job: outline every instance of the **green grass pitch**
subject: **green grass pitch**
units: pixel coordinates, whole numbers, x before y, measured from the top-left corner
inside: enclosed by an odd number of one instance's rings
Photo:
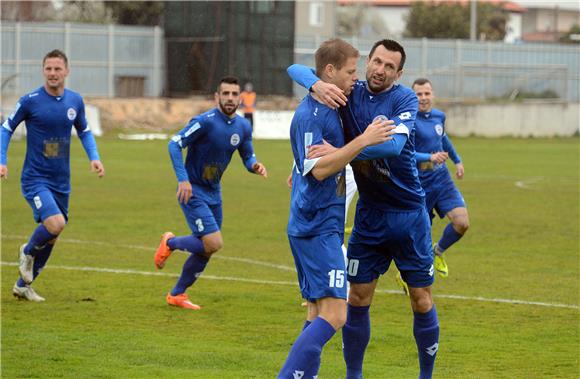
[[[289,205],[289,191],[284,183],[292,162],[288,141],[254,141],[256,153],[269,169],[268,180],[246,173],[236,153],[223,181],[224,215],[223,231],[225,246],[210,263],[203,277],[188,291],[193,301],[205,307],[197,313],[167,306],[163,298],[176,279],[186,255],[177,252],[162,271],[154,271],[153,255],[162,232],[189,233],[175,198],[176,183],[164,141],[122,141],[110,136],[97,140],[108,173],[101,181],[92,173],[78,140],[73,143],[71,157],[73,190],[70,207],[70,223],[61,236],[47,267],[33,287],[48,300],[41,305],[15,300],[10,292],[17,275],[17,250],[34,228],[31,211],[20,194],[19,177],[26,144],[13,140],[9,153],[9,179],[2,183],[2,244],[1,248],[2,378],[274,378],[301,328],[304,316],[285,232]],[[468,204],[472,226],[465,238],[446,253],[451,276],[436,280],[434,292],[442,329],[435,378],[576,378],[580,376],[579,151],[578,139],[458,139],[453,140],[466,165],[465,180],[457,182]],[[398,289],[391,271],[381,281],[371,309],[372,337],[365,361],[365,378],[416,378],[418,370],[409,301]],[[340,333],[325,347],[319,379],[344,378]],[[433,233],[437,239],[446,222],[436,219]]]

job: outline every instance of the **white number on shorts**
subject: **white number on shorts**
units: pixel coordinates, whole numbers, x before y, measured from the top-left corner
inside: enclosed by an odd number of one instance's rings
[[[359,260],[357,259],[350,259],[348,262],[348,275],[352,276],[356,276],[358,271],[359,264]]]
[[[202,232],[204,230],[204,226],[202,221],[203,220],[199,218],[195,220],[195,223],[198,229],[198,232]]]
[[[332,270],[328,272],[329,278],[329,287],[334,288],[334,287],[339,288],[343,288],[345,279],[344,276],[344,270]]]
[[[39,209],[42,207],[42,202],[39,196],[34,196],[33,200],[35,204],[35,206],[38,210]]]

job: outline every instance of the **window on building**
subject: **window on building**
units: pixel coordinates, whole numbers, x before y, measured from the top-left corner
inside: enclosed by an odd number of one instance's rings
[[[310,7],[309,12],[309,22],[310,26],[312,26],[319,27],[323,25],[323,3],[318,1],[314,1],[309,4]]]

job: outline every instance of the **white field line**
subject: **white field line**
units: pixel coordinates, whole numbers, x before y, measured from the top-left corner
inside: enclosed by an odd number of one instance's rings
[[[433,298],[443,298],[459,300],[528,305],[557,308],[580,309],[580,305],[570,304],[552,303],[529,301],[514,299],[490,298],[469,296],[440,294],[434,294]],[[179,277],[179,274],[154,271],[143,271],[128,269],[119,269],[90,267],[52,265],[48,264],[45,269],[56,269],[74,271],[84,271],[149,276]],[[292,286],[296,286],[297,282],[283,281],[275,281],[229,277],[206,275],[202,275],[203,278],[212,280],[231,281],[260,284],[266,284]],[[81,244],[90,243],[97,245],[105,245],[128,248],[131,245],[116,245],[103,242],[97,242],[62,239],[61,242],[77,243]],[[288,266],[274,265],[263,262],[246,259],[231,257],[236,260],[252,264],[255,264],[278,268],[288,269]],[[402,295],[402,290],[387,290],[377,289],[376,292],[381,293]],[[18,266],[17,262],[0,262],[1,265],[8,266]],[[152,250],[149,247],[137,246],[133,246],[130,248]],[[1,236],[4,238],[11,238],[7,236]],[[18,238],[13,236],[12,239]],[[17,239],[24,239],[22,237]]]
[[[157,247],[158,246],[127,245],[115,244],[99,241],[88,241],[73,239],[58,238],[60,243],[83,244],[89,244],[109,247],[114,248],[141,250],[147,251],[151,253],[151,260]],[[218,254],[214,254],[211,259],[220,259],[229,260],[273,268],[286,271],[296,272],[295,268],[293,267],[254,260],[245,258],[231,257]],[[2,235],[2,238],[9,239],[26,240],[29,238],[25,236]]]

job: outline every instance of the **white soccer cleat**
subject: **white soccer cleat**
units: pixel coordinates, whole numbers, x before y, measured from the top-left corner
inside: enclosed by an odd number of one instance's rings
[[[46,299],[37,294],[33,288],[28,285],[27,285],[23,287],[19,287],[16,283],[13,288],[13,295],[19,299],[36,302],[44,302]]]
[[[26,243],[20,246],[19,255],[19,269],[20,275],[23,281],[28,284],[32,283],[33,279],[33,270],[34,258],[32,255],[28,255],[24,253],[24,248],[26,247]]]

